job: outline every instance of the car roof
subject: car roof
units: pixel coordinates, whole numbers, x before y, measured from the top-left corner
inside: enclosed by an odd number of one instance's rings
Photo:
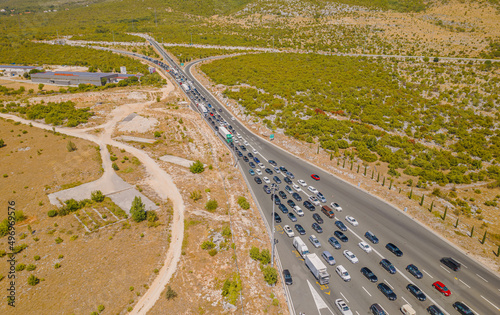
[[[327,255],[328,256],[332,256],[330,252],[326,250],[322,252],[324,253],[323,254]]]

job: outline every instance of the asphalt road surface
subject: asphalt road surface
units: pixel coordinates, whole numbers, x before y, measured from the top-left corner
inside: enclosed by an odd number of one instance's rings
[[[343,211],[335,213],[335,219],[330,219],[321,213],[319,205],[314,212],[306,209],[301,203],[313,194],[304,187],[299,193],[303,200],[294,202],[303,209],[305,215],[293,223],[276,205],[275,211],[280,215],[282,222],[276,225],[277,249],[283,269],[289,269],[293,278],[293,285],[287,287],[292,299],[291,303],[293,312],[311,314],[340,314],[334,303],[335,299],[343,298],[355,314],[367,314],[371,304],[378,303],[390,314],[399,314],[401,305],[410,304],[420,314],[424,314],[428,306],[435,304],[446,314],[458,314],[451,305],[456,301],[462,301],[472,309],[475,314],[500,314],[500,278],[426,228],[415,222],[401,211],[322,170],[282,150],[252,133],[230,115],[228,111],[190,74],[192,62],[183,71],[157,46],[170,66],[178,72],[174,77],[178,82],[189,82],[205,99],[202,103],[212,105],[224,120],[228,122],[243,139],[248,142],[247,151],[240,150],[245,156],[254,149],[258,151],[257,157],[268,167],[273,168],[267,161],[275,160],[279,166],[284,166],[295,175],[294,184],[301,178],[324,194],[328,205],[334,201],[342,205]],[[320,255],[326,249],[336,258],[336,265],[327,267],[330,274],[330,284],[320,286],[292,245],[292,240],[282,230],[283,225],[289,225],[298,234],[294,227],[298,222],[306,231],[306,235],[300,236],[308,246],[310,252]],[[270,196],[261,188],[265,183],[259,185],[249,173],[249,164],[238,158],[242,170],[257,202],[261,208],[268,224],[275,224],[272,215],[273,203]],[[334,249],[327,241],[338,228],[334,224],[335,220],[341,220],[348,228],[344,233],[349,239],[340,250]],[[440,263],[440,258],[451,256],[462,264],[461,271],[455,272]],[[389,301],[377,288],[377,284],[384,281],[397,295],[397,301]],[[411,283],[416,285],[428,296],[426,301],[418,301],[405,287]],[[378,276],[378,283],[370,283],[359,271],[362,267],[369,267]],[[313,213],[319,213],[323,219],[323,234],[312,230]],[[441,281],[452,291],[451,296],[446,297],[431,286],[434,281]],[[345,283],[336,273],[334,268],[343,264],[353,279]],[[378,264],[382,258],[389,259],[397,269],[397,274],[390,274]],[[423,279],[417,279],[404,269],[409,264],[415,264],[423,273]],[[396,244],[405,254],[398,258],[384,247],[389,241]],[[342,254],[344,248],[352,251],[360,261],[355,264],[349,262]],[[371,230],[380,240],[379,244],[372,244],[365,239],[364,232]],[[357,245],[361,241],[367,241],[373,248],[372,253],[366,253]],[[312,234],[316,235],[321,243],[321,248],[314,248],[307,238]],[[346,215],[353,216],[360,223],[357,227],[344,220]],[[283,173],[269,175],[262,170],[261,178],[267,176],[273,182],[272,176],[276,175],[283,181]],[[318,182],[311,178],[311,174],[318,174],[321,178]],[[284,191],[286,183],[282,181],[278,189]],[[194,93],[188,92],[195,105]],[[292,212],[286,201],[281,202]],[[294,199],[287,192],[287,199]]]

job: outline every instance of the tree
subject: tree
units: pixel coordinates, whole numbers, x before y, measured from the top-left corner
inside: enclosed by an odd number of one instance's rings
[[[216,200],[213,199],[208,201],[207,202],[205,206],[205,209],[208,211],[212,212],[216,210],[218,206],[218,204]]]
[[[438,56],[437,58],[436,56],[433,60],[434,62],[438,62],[439,60]]]
[[[68,152],[72,152],[77,150],[76,143],[75,145],[72,141],[68,141],[67,146],[67,148]]]
[[[96,202],[100,202],[104,201],[105,197],[105,195],[99,190],[95,191],[94,190],[91,194],[91,199]]]
[[[37,285],[40,281],[40,279],[33,275],[31,275],[28,279],[28,284],[32,286],[33,286]]]
[[[202,173],[204,171],[204,167],[203,163],[201,163],[198,159],[197,161],[193,163],[190,167],[190,171],[193,173],[197,174],[198,173]]]
[[[275,268],[270,266],[265,266],[267,267],[262,267],[262,271],[264,275],[264,279],[269,285],[273,285],[277,282],[278,276],[278,274]]]
[[[3,146],[7,146],[6,145],[3,139],[0,139],[0,148],[5,147]]]
[[[167,288],[166,292],[166,296],[167,300],[175,299],[177,297],[177,293],[172,289],[170,285],[168,285]]]
[[[142,201],[141,197],[136,196],[132,204],[130,211],[132,218],[135,222],[140,222],[145,220],[147,216],[144,203],[142,203]]]
[[[43,90],[44,86],[44,84],[40,83],[38,86],[38,88],[40,91]]]
[[[24,221],[27,217],[28,216],[25,216],[22,210],[16,210],[15,213],[15,220],[16,222],[20,222]]]

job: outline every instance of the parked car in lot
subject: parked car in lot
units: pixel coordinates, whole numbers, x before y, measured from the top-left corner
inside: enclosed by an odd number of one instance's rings
[[[302,198],[299,194],[295,192],[295,193],[292,194],[292,197],[297,201],[301,201],[302,199]]]
[[[269,184],[270,182],[269,178],[267,177],[263,177],[263,180],[264,182]]]
[[[335,220],[335,224],[337,227],[338,228],[342,231],[347,231],[347,227],[344,225],[342,221],[337,220],[336,222]]]
[[[258,184],[262,184],[262,181],[258,176],[254,178],[255,182]]]
[[[288,171],[287,170],[284,174],[288,177],[292,179],[294,179],[294,174]]]
[[[397,271],[393,264],[388,260],[386,259],[382,259],[379,264],[391,274],[395,274]]]
[[[315,235],[310,235],[309,240],[313,245],[316,249],[317,248],[321,247],[321,244]]]
[[[317,193],[317,197],[322,203],[326,203],[326,199],[322,193],[320,192]]]
[[[316,213],[313,214],[313,219],[319,224],[323,224],[324,222],[320,215]]]
[[[274,166],[278,165],[277,164],[274,160],[269,160],[268,163]]]
[[[281,211],[285,214],[289,213],[288,212],[288,210],[285,205],[284,205],[280,203],[278,206]]]
[[[378,304],[376,303],[370,306],[370,310],[373,315],[387,315],[386,311]]]
[[[408,291],[420,301],[424,301],[426,300],[426,296],[416,285],[412,284],[408,284],[406,288],[407,288]]]
[[[323,213],[324,214],[329,218],[334,218],[335,215],[332,209],[329,207],[325,205],[323,206],[322,206],[321,210]]]
[[[403,252],[394,244],[392,243],[388,243],[386,246],[387,249],[398,257],[399,257],[403,256]]]
[[[377,282],[378,280],[377,276],[368,268],[366,267],[362,267],[360,271],[366,278],[372,282]]]
[[[348,242],[348,237],[344,235],[341,231],[336,231],[335,230],[334,235],[343,242]]]
[[[343,210],[341,206],[337,203],[336,202],[332,202],[331,205],[332,208],[339,212],[341,212]]]
[[[296,214],[300,217],[304,216],[304,212],[303,211],[300,207],[296,206],[293,209]]]
[[[276,223],[280,223],[282,222],[281,218],[278,213],[275,212],[274,214],[274,218]]]
[[[431,305],[427,308],[427,312],[432,315],[444,315],[444,314],[441,310],[440,308],[435,305]]]
[[[393,301],[397,299],[397,296],[390,287],[386,284],[382,282],[378,284],[377,287],[390,301]]]
[[[435,281],[432,286],[437,290],[446,296],[450,296],[451,295],[451,291],[441,282],[439,281]]]
[[[264,185],[263,188],[264,191],[268,194],[272,193],[271,192],[271,191],[268,185]]]
[[[278,174],[282,173],[281,172],[279,168],[275,166],[276,167],[273,167],[274,172],[276,172]]]
[[[409,264],[406,268],[407,271],[415,277],[415,278],[420,279],[424,276],[423,275],[419,270],[414,264]]]
[[[261,169],[265,169],[265,165],[263,163],[259,162],[258,161],[258,165]]]
[[[363,242],[358,243],[358,245],[361,249],[367,253],[370,253],[372,250],[371,246],[367,244],[368,243],[361,241]]]
[[[282,191],[279,191],[279,195],[283,200],[287,199],[286,193]]]
[[[278,176],[274,176],[273,179],[277,184],[281,184],[282,181],[281,180]]]
[[[265,168],[265,172],[269,174],[270,176],[271,174],[272,176],[273,172],[270,168]]]
[[[290,199],[289,200],[288,198],[287,203],[291,208],[294,208],[296,205],[294,201]]]
[[[358,226],[359,224],[358,222],[354,217],[350,216],[346,216],[345,218],[347,222],[348,222],[352,225],[354,226]]]
[[[288,215],[289,219],[293,222],[297,222],[297,217],[291,212],[289,212]]]
[[[281,166],[279,167],[282,172],[285,173],[287,172],[287,169],[283,166]]]
[[[262,171],[260,169],[256,169],[255,171],[258,175],[262,175]]]
[[[253,169],[249,169],[249,173],[252,177],[253,175],[254,177],[255,173]]]
[[[336,249],[341,249],[341,245],[336,238],[332,237],[331,236],[328,240],[328,241],[330,244],[331,245]]]
[[[290,227],[289,225],[285,225],[283,228],[284,232],[286,233],[288,237],[294,237],[295,235],[293,231]]]
[[[292,185],[292,182],[290,178],[288,177],[284,177],[284,180],[287,184]]]
[[[323,251],[322,256],[326,262],[330,265],[335,265],[336,263],[335,259],[334,258],[329,251]]]
[[[305,230],[300,224],[296,224],[295,227],[295,228],[300,235],[304,235],[306,234]]]
[[[379,240],[378,239],[371,231],[367,231],[365,234],[365,237],[369,240],[374,244],[378,244]]]
[[[323,230],[319,224],[315,222],[315,223],[312,224],[312,228],[318,233],[322,233],[323,231]]]

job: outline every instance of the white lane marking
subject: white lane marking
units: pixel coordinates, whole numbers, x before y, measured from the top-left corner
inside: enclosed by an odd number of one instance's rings
[[[450,273],[450,271],[446,269],[446,268],[441,265],[440,266],[441,268],[449,273]]]
[[[268,159],[264,156],[263,155],[259,150],[258,154],[262,156],[262,157],[267,163]]]
[[[359,311],[355,311],[357,315],[361,315],[357,312]]]
[[[423,272],[427,274],[430,278],[433,278],[429,273],[422,269]]]
[[[487,280],[478,274],[476,274],[479,278],[486,282],[489,282]]]
[[[461,282],[470,289],[471,287],[463,281],[460,279],[458,280]]]
[[[319,314],[321,314],[320,309],[328,308],[327,309],[332,313],[330,314],[334,314],[323,299],[321,297],[317,291],[316,291],[308,279],[307,281],[308,285],[311,292]]]
[[[341,293],[343,292],[339,292],[340,294],[347,303],[349,303],[349,300]]]
[[[403,297],[401,297],[405,302],[411,306],[411,304]]]
[[[461,262],[456,259],[455,260],[460,263],[463,267],[468,268],[468,267]]]
[[[473,309],[468,305],[466,303],[466,307],[467,306],[472,310],[474,314],[481,315]]]
[[[384,279],[384,281],[393,291],[394,289],[394,288],[388,281]]]
[[[372,296],[366,289],[366,287],[365,289],[362,285],[363,290],[371,297]]]
[[[491,302],[483,296],[481,295],[482,298],[490,304],[496,309],[499,310],[499,307],[498,307]]]

